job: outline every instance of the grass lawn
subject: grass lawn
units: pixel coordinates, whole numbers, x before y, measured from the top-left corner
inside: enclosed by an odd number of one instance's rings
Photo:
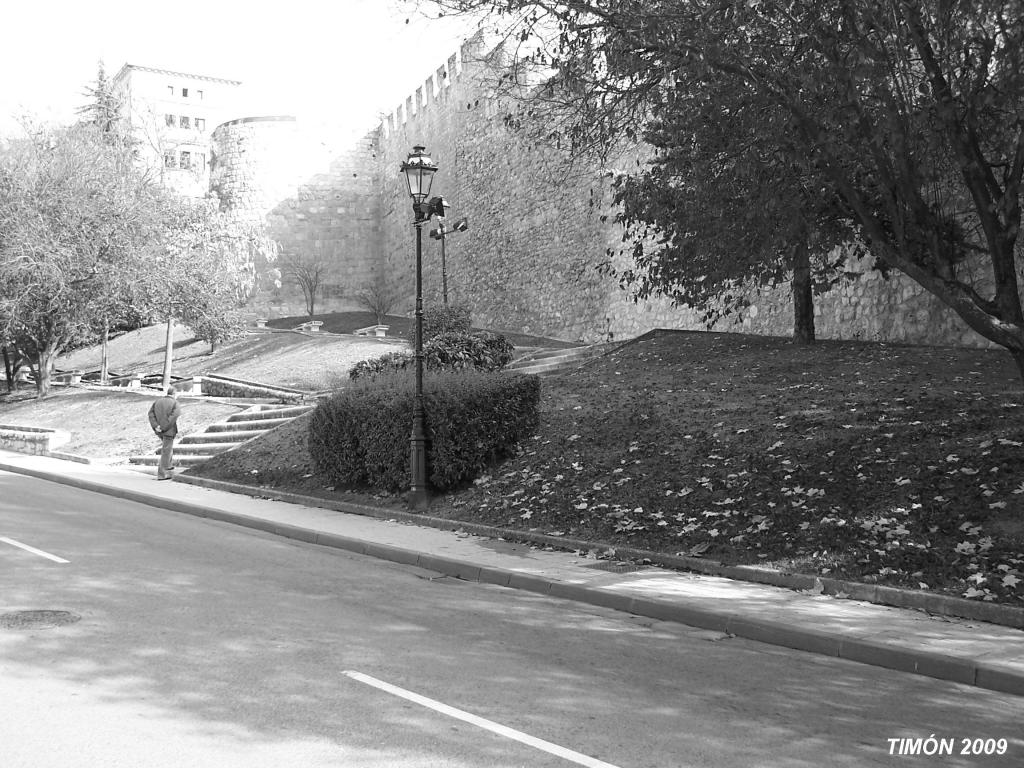
[[[757,563],[799,572],[894,585],[1024,606],[1024,416],[1022,386],[1008,354],[990,351],[825,341],[804,349],[784,339],[700,332],[658,332],[626,345],[581,370],[544,381],[540,430],[516,455],[470,487],[432,500],[430,515],[673,554],[698,555],[729,563]],[[359,489],[324,489],[305,450],[305,422],[297,421],[243,448],[213,459],[196,472],[203,476],[396,505],[402,500],[361,494]]]
[[[311,391],[323,390],[347,381],[348,369],[360,360],[394,351],[405,346],[397,340],[339,338],[335,336],[291,333],[254,333],[220,346],[213,355],[208,343],[196,341],[185,327],[175,326],[173,372],[177,377],[214,374]],[[109,349],[110,369],[118,373],[133,372],[145,374],[162,372],[165,347],[165,326],[157,325],[122,334],[111,340]],[[57,368],[98,371],[101,363],[100,347],[90,347],[58,359]],[[299,321],[293,317],[286,327],[295,327]]]
[[[57,450],[95,459],[108,459],[125,462],[132,455],[151,454],[161,446],[148,424],[147,412],[157,393],[145,395],[124,391],[105,392],[72,388],[55,388],[52,395],[39,400],[30,392],[0,398],[0,425],[45,427],[59,429],[70,433],[70,442]],[[183,435],[197,431],[209,424],[223,419],[241,410],[239,406],[182,397],[181,431]]]

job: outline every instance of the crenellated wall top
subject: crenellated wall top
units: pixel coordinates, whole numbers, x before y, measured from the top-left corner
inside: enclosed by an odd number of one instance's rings
[[[465,70],[482,61],[490,50],[502,48],[500,44],[495,44],[481,28],[462,43],[458,50],[451,55],[445,62],[427,77],[424,83],[420,86],[393,110],[382,117],[379,129],[385,138],[390,135],[398,128],[416,120],[424,114],[437,99],[442,91],[450,88],[463,77]]]

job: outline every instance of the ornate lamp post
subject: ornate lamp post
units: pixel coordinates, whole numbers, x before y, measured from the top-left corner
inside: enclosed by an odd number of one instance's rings
[[[423,315],[422,292],[422,224],[431,217],[431,205],[427,201],[433,177],[438,168],[426,154],[424,146],[414,146],[413,150],[401,167],[401,171],[405,174],[413,203],[416,251],[415,302],[415,388],[413,418],[411,438],[411,485],[409,497],[410,508],[421,510],[426,509],[428,498],[426,467],[426,440],[423,398],[423,342],[422,335]]]
[[[446,268],[446,238],[449,233],[443,215],[439,222],[438,228],[430,230],[430,238],[441,240],[441,248],[442,282],[443,303],[446,307],[448,303],[447,277]],[[464,232],[468,227],[468,218],[465,217],[455,222],[450,232]]]

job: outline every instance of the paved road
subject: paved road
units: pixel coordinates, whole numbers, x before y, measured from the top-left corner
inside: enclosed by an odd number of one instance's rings
[[[0,613],[31,609],[67,610],[83,616],[79,623],[50,629],[0,629],[0,763],[5,768],[131,768],[341,766],[348,768],[552,768],[578,765],[647,768],[726,766],[1024,765],[1022,698],[788,650],[526,593],[441,578],[431,573],[0,472]],[[890,755],[890,739],[927,737],[955,740],[955,755],[929,758]],[[1008,739],[1006,756],[960,756],[963,738]]]

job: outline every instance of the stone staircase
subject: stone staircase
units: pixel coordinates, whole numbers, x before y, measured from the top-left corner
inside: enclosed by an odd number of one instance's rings
[[[265,405],[261,404],[232,415],[225,420],[208,425],[204,431],[187,435],[174,444],[174,462],[177,467],[186,468],[197,465],[220,453],[232,449],[277,427],[287,423],[313,409],[315,405]],[[158,462],[159,449],[150,455],[130,457],[129,463],[141,467],[155,468]]]
[[[516,359],[504,369],[510,371],[548,376],[576,369],[593,359],[602,355],[614,348],[614,344],[601,343],[592,345],[566,348],[537,348],[527,352],[523,356]]]

